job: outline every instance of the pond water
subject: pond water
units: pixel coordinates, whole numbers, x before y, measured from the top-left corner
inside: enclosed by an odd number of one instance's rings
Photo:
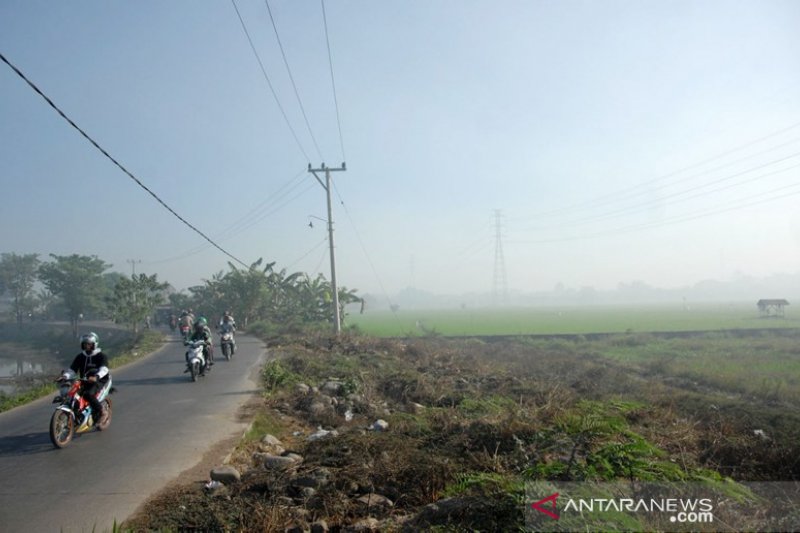
[[[10,359],[11,358],[0,357],[0,391],[6,394],[10,394],[14,393],[16,389],[15,378],[25,375],[40,375],[45,373],[45,365],[40,362],[31,361],[24,358]]]
[[[15,344],[17,343],[0,343],[0,392],[8,395],[18,392],[20,387],[30,383],[32,377],[48,374],[55,374],[64,364],[62,359],[58,353],[45,353]]]

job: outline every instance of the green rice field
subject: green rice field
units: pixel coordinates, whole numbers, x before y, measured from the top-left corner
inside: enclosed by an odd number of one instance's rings
[[[345,325],[356,325],[363,332],[377,336],[424,336],[429,335],[462,336],[537,335],[569,335],[601,333],[717,331],[786,328],[800,328],[800,314],[793,316],[791,306],[787,307],[784,317],[761,317],[755,302],[695,304],[686,309],[681,305],[596,306],[586,307],[487,308],[438,310],[420,309],[401,309],[394,313],[388,310],[368,310],[363,314],[353,313],[347,315]]]

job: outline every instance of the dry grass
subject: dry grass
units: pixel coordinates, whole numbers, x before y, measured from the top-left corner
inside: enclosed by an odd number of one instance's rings
[[[727,390],[696,390],[687,381],[603,358],[599,344],[584,341],[536,343],[507,341],[500,343],[419,338],[406,342],[346,336],[335,341],[324,338],[274,347],[280,361],[265,371],[266,394],[258,411],[287,449],[302,455],[303,461],[290,471],[271,471],[257,465],[252,456],[262,448],[257,434],[238,446],[231,462],[244,472],[242,479],[214,497],[203,492],[201,479],[153,499],[139,516],[124,526],[133,529],[281,531],[295,526],[307,529],[314,522],[323,519],[332,530],[351,530],[372,517],[380,530],[510,530],[523,526],[524,482],[531,479],[609,479],[642,475],[666,479],[689,479],[718,472],[743,480],[781,480],[798,478],[800,420],[791,409],[735,398]],[[334,379],[345,389],[332,396],[299,388],[299,383],[318,388]],[[339,431],[337,437],[310,441],[306,437],[318,426]],[[366,429],[379,417],[389,422],[388,432]],[[392,500],[392,506],[375,504],[375,494]],[[753,432],[761,428],[770,436],[768,441]]]

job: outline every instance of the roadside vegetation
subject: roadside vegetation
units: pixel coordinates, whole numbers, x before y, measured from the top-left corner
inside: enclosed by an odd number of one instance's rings
[[[771,388],[752,387],[751,367],[759,361],[789,370],[800,338],[797,333],[746,338],[716,334],[690,339],[659,339],[630,333],[599,340],[519,339],[490,341],[439,338],[381,339],[350,332],[335,340],[325,333],[266,338],[274,356],[261,372],[263,391],[251,429],[231,454],[229,464],[242,475],[239,480],[208,491],[207,478],[158,494],[122,528],[131,531],[227,530],[408,531],[510,531],[524,528],[530,482],[608,480],[694,481],[722,491],[745,493],[735,482],[796,480],[800,474],[800,400],[790,371],[784,371],[778,397]],[[714,366],[728,358],[726,379],[713,381]],[[712,358],[708,365],[681,364],[681,358]],[[748,516],[737,522],[747,529]]]

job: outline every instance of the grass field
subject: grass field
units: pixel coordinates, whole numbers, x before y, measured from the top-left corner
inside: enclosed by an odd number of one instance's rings
[[[696,304],[685,310],[681,304],[663,305],[524,308],[507,309],[475,308],[443,310],[400,310],[395,313],[379,310],[346,316],[346,325],[356,325],[365,333],[377,336],[423,336],[433,334],[448,336],[542,335],[638,332],[705,331],[750,329],[800,328],[800,318],[794,317],[789,307],[785,317],[760,317],[755,302]]]

